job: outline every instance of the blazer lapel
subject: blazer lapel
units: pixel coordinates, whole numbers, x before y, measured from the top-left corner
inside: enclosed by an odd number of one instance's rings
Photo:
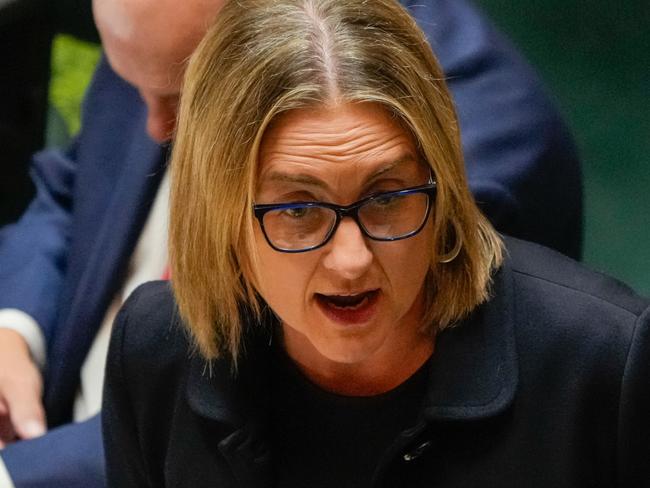
[[[495,416],[507,409],[514,402],[518,381],[518,368],[514,329],[514,307],[515,299],[512,287],[512,274],[507,261],[494,277],[492,299],[476,309],[469,318],[457,326],[446,330],[438,335],[431,369],[430,382],[424,406],[424,415],[426,420],[476,420]]]
[[[236,374],[230,361],[218,361],[209,366],[199,357],[192,357],[186,392],[190,407],[196,414],[213,422],[227,426],[231,432],[218,442],[217,449],[225,459],[240,487],[245,488],[267,488],[272,486],[272,476],[271,453],[266,432],[266,415],[268,411],[269,395],[269,379],[267,375],[269,358],[268,343],[264,332],[253,339],[250,334],[245,340],[246,357],[241,359]],[[244,325],[245,330],[260,329],[259,325],[249,324]]]
[[[132,140],[128,158],[124,161],[118,182],[115,186],[94,243],[75,288],[70,291],[69,306],[50,350],[48,369],[49,373],[45,398],[49,422],[54,425],[70,420],[71,408],[79,379],[78,373],[100,325],[107,307],[123,280],[128,263],[147,216],[164,171],[164,151],[141,133],[143,137],[137,137]]]

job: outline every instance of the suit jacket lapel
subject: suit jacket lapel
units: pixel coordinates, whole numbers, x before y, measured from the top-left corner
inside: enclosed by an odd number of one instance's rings
[[[70,420],[71,410],[79,379],[79,370],[97,332],[110,301],[123,281],[129,260],[147,216],[164,172],[164,151],[140,132],[141,136],[133,139],[122,167],[118,182],[116,183],[97,235],[75,289],[70,294],[71,299],[65,314],[61,318],[60,328],[51,347],[49,356],[47,388],[45,394],[45,401],[48,412],[48,421],[53,425]]]

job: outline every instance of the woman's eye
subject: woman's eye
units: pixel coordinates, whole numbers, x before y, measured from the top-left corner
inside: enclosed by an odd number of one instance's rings
[[[391,195],[381,195],[374,199],[373,198],[373,203],[378,206],[385,206],[383,207],[389,206],[395,203],[399,198],[399,196]]]
[[[292,218],[296,218],[297,219],[305,217],[309,212],[310,209],[306,207],[299,207],[295,208],[291,208],[284,210],[284,213],[288,216]]]

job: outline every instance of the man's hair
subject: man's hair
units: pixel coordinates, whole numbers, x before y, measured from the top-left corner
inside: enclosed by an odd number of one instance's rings
[[[456,113],[441,70],[426,39],[406,10],[393,0],[235,0],[225,6],[190,61],[183,88],[172,160],[172,181],[170,231],[170,258],[173,287],[179,310],[204,358],[211,359],[226,353],[236,360],[242,339],[243,312],[259,314],[264,305],[256,290],[256,273],[260,266],[254,243],[254,217],[252,211],[260,145],[264,132],[279,115],[292,110],[350,103],[373,103],[381,105],[413,135],[422,163],[430,166],[438,187],[432,214],[435,250],[426,281],[426,309],[422,329],[432,334],[458,321],[488,297],[492,271],[502,263],[502,241],[477,208],[467,186]]]

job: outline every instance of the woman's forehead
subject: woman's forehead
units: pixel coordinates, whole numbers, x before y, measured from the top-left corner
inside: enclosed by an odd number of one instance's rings
[[[334,107],[295,110],[281,116],[267,131],[262,140],[258,168],[258,181],[290,179],[306,179],[324,172],[360,173],[369,178],[385,172],[408,171],[410,166],[418,166],[418,157],[413,138],[392,115],[378,104],[368,103],[339,105]]]

